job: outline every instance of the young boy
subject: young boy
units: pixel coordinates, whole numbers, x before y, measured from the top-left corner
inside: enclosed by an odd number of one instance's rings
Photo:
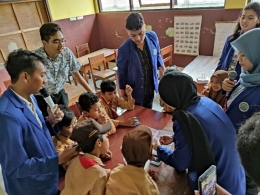
[[[65,188],[62,190],[61,195],[99,195],[105,195],[105,187],[110,170],[106,170],[100,166],[104,166],[99,156],[108,152],[109,145],[109,141],[107,137],[106,132],[112,127],[106,128],[102,127],[95,121],[90,119],[82,122],[76,125],[72,134],[71,138],[79,143],[79,147],[84,154],[81,154],[72,160],[68,169],[66,173],[65,180]]]
[[[127,101],[120,98],[116,95],[116,84],[113,82],[115,81],[107,80],[103,80],[100,86],[101,90],[100,101],[101,105],[103,106],[106,111],[106,112],[111,119],[116,119],[118,116],[116,110],[117,112],[117,107],[119,107],[123,109],[132,110],[134,107],[135,100],[132,97],[132,93],[133,89],[128,85],[126,87],[125,92],[127,96]]]
[[[86,93],[81,94],[78,101],[80,108],[81,106],[82,111],[82,115],[79,117],[78,122],[79,123],[84,120],[91,118],[95,120],[100,124],[103,124],[109,122],[111,123],[111,127],[110,131],[107,132],[107,135],[110,135],[115,133],[116,132],[116,128],[114,124],[100,104],[98,96],[95,94],[90,92],[86,92]]]
[[[124,136],[122,146],[122,152],[127,164],[126,166],[121,165],[112,170],[108,181],[106,187],[106,195],[112,195],[116,194],[125,195],[129,194],[148,195],[160,195],[156,184],[146,171],[144,169],[145,164],[147,160],[152,158],[152,132],[148,127],[144,126],[139,126],[134,130],[129,132]]]
[[[60,131],[59,131],[57,135],[53,136],[52,137],[53,142],[57,152],[59,154],[64,151],[66,147],[71,146],[76,143],[74,141],[70,139],[73,129],[77,123],[77,119],[74,114],[70,109],[63,105],[59,105],[59,107],[64,114],[64,116],[60,122],[58,123],[57,124]],[[61,165],[65,170],[68,168],[68,164],[66,163],[65,163]]]

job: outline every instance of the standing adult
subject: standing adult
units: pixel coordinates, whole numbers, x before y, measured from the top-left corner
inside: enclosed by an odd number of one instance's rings
[[[249,31],[242,35],[235,41],[231,43],[234,48],[239,52],[239,57],[238,57],[240,65],[242,68],[242,72],[240,76],[240,80],[238,82],[227,79],[223,81],[222,85],[222,89],[228,92],[227,103],[226,107],[227,107],[226,113],[230,119],[237,131],[241,125],[245,120],[249,118],[256,112],[260,110],[260,54],[259,50],[260,40],[260,28],[256,28]],[[253,183],[249,177],[247,177],[247,195],[253,195],[257,193],[257,186]]]
[[[34,52],[43,57],[46,58],[47,63],[45,67],[46,71],[47,83],[46,81],[45,87],[51,95],[52,98],[55,104],[62,104],[68,106],[69,101],[68,96],[64,89],[65,84],[70,72],[72,73],[72,75],[87,91],[92,92],[92,90],[88,84],[80,74],[79,69],[81,68],[81,64],[79,63],[74,55],[69,48],[65,47],[66,40],[63,35],[62,31],[59,25],[54,23],[45,23],[40,29],[40,34],[43,46],[36,50]],[[42,97],[37,95],[36,98],[38,102],[39,106],[45,116],[47,114],[46,110],[47,106],[45,102]]]
[[[29,195],[42,194],[40,195],[48,194],[52,195],[58,193],[58,165],[66,162],[76,155],[77,153],[75,148],[67,148],[58,156],[56,152],[48,129],[56,128],[57,118],[63,117],[63,112],[58,108],[54,111],[55,117],[48,108],[48,116],[49,120],[45,121],[33,95],[39,92],[46,82],[45,73],[45,63],[42,57],[30,51],[20,49],[9,54],[5,67],[11,78],[11,85],[3,94],[0,98],[0,161],[2,168],[2,172],[6,190],[8,194],[24,194]]]
[[[217,168],[217,180],[219,184],[232,194],[241,195],[245,195],[245,174],[236,149],[236,132],[234,126],[220,106],[210,99],[206,97],[201,97],[197,95],[197,90],[192,78],[186,74],[181,72],[169,72],[162,77],[159,86],[159,93],[164,102],[176,109],[173,112],[174,125],[173,126],[174,136],[162,136],[158,142],[154,145],[154,149],[156,149],[158,157],[167,164],[174,167],[177,171],[184,171],[188,169],[189,178],[193,189],[198,189],[198,177],[204,172],[213,164],[215,164]],[[163,147],[159,144],[168,144],[172,142],[176,143],[173,151]]]
[[[135,103],[144,107],[152,108],[152,105],[154,97],[154,90],[158,93],[158,76],[157,69],[159,68],[163,76],[165,69],[162,57],[160,51],[159,41],[156,33],[152,31],[146,32],[146,26],[143,18],[140,13],[133,12],[127,17],[126,22],[126,29],[129,39],[121,45],[118,51],[117,63],[118,69],[119,86],[121,94],[124,98],[127,98],[125,91],[126,85],[130,85],[133,89],[132,95],[135,100]]]
[[[239,65],[238,58],[238,52],[234,50],[232,46],[231,47],[231,42],[235,40],[241,35],[251,29],[260,27],[259,26],[260,20],[260,3],[258,2],[252,2],[243,8],[242,12],[239,18],[239,21],[236,26],[234,30],[233,34],[229,35],[226,40],[220,59],[217,67],[216,70],[224,70],[229,71],[234,70],[238,73],[237,74],[236,80],[238,80],[240,76],[241,72],[241,66]]]

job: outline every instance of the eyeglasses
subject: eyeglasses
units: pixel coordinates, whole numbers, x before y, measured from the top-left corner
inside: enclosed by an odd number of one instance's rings
[[[66,39],[60,39],[62,40],[56,39],[52,41],[53,44],[57,44],[57,45],[61,44],[65,44],[66,43]]]

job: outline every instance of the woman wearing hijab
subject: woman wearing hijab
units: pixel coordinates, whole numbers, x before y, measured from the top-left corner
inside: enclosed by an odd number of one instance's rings
[[[260,52],[259,48],[260,44],[260,28],[255,29],[251,30],[241,36],[235,41],[231,43],[233,47],[239,51],[239,56],[238,60],[242,68],[242,72],[240,76],[240,80],[236,83],[236,81],[231,81],[227,79],[222,83],[222,87],[228,94],[227,108],[226,112],[237,131],[241,124],[247,119],[251,117],[253,113],[260,110]]]
[[[227,92],[228,96],[227,107],[226,113],[230,119],[237,131],[242,123],[247,119],[251,117],[254,113],[260,110],[260,52],[259,48],[260,42],[260,28],[250,30],[241,36],[235,41],[231,43],[234,48],[239,51],[238,61],[242,68],[242,72],[240,76],[240,80],[237,82],[226,79],[222,84],[222,89]],[[257,186],[253,183],[249,177],[247,177],[246,180],[247,195],[256,194],[257,192]]]
[[[225,105],[226,100],[226,96],[222,94],[222,83],[224,80],[224,79],[228,78],[228,72],[223,70],[218,70],[212,75],[210,80],[209,87],[201,92],[201,95],[203,95],[211,99],[218,104],[223,108]]]
[[[189,177],[191,185],[194,190],[198,188],[198,177],[212,165],[215,164],[217,168],[217,180],[218,184],[234,195],[245,195],[245,174],[240,162],[236,147],[236,134],[235,129],[229,119],[217,103],[206,97],[201,97],[197,95],[197,90],[192,78],[186,74],[181,72],[171,72],[164,75],[159,84],[159,92],[162,99],[169,105],[175,108],[173,112],[174,125],[173,126],[174,135],[172,137],[166,136],[162,136],[154,146],[154,149],[157,150],[158,157],[167,164],[173,167],[178,171],[188,170]],[[170,150],[160,145],[162,144],[170,144],[171,142],[175,142],[175,150]]]

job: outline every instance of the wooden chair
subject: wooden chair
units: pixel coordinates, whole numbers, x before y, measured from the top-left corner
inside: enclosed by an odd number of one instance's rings
[[[83,56],[81,55],[84,51],[85,52],[84,55],[89,54],[90,52],[89,46],[88,43],[84,43],[86,44],[79,45],[75,47],[77,56],[78,57]],[[68,81],[71,85],[71,82],[70,77],[72,76],[71,72],[68,77]],[[76,86],[77,86],[77,82],[76,79],[73,78],[73,80]],[[88,74],[89,78],[91,78],[91,75],[89,71]],[[79,71],[82,76],[83,76],[83,73],[80,71]]]
[[[71,109],[74,113],[77,118],[78,119],[81,115],[82,112],[80,110],[78,106],[78,103],[76,102],[70,106],[69,105],[69,109]]]
[[[173,51],[173,47],[174,46],[171,45],[167,46],[161,49],[161,55],[162,55],[165,66],[170,66],[174,65],[172,63]],[[167,64],[167,65],[165,64],[166,62]]]
[[[82,52],[86,52],[83,54],[85,55],[90,53],[90,51],[88,43],[84,43],[86,44],[79,45],[75,47],[76,49],[77,57],[83,56],[81,55],[79,54],[82,54]]]
[[[114,80],[116,80],[116,72],[112,70],[109,70],[106,64],[106,62],[104,54],[99,54],[99,55],[91,57],[89,57],[89,62],[92,76],[94,87],[96,91],[100,89],[101,88],[97,87],[97,83],[95,83],[99,80],[105,80],[114,77]],[[98,71],[97,71],[94,69],[100,66],[100,67],[103,66],[104,68],[105,69]]]

